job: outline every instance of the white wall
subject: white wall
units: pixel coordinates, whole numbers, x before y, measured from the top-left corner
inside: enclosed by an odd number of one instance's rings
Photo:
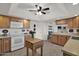
[[[33,29],[33,25],[36,24],[36,32],[35,37],[43,40],[47,40],[48,30],[48,26],[51,25],[53,26],[53,22],[41,22],[35,21],[31,21],[30,26],[31,31]]]

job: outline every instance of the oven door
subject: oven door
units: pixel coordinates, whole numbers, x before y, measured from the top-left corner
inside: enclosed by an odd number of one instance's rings
[[[14,36],[16,37],[12,37],[11,40],[11,51],[13,51],[24,47],[24,36]]]

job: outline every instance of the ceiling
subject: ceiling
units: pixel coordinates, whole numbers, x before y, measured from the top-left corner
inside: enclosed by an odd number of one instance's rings
[[[8,15],[12,16],[16,16],[28,19],[33,20],[40,21],[44,21],[55,20],[59,19],[72,17],[76,15],[79,15],[79,4],[73,5],[71,4],[73,3],[0,3],[0,14]],[[34,9],[35,8],[34,4],[35,5],[38,4],[44,8],[47,7],[51,8],[50,9],[47,13],[48,14],[42,15],[35,15],[35,13],[33,12],[29,12],[28,9]]]

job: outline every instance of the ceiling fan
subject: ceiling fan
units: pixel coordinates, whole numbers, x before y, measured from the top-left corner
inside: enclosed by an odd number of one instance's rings
[[[36,5],[35,4],[35,9],[28,10],[31,12],[36,12],[35,15],[39,15],[46,14],[46,11],[50,10],[50,8],[43,8],[42,6]]]

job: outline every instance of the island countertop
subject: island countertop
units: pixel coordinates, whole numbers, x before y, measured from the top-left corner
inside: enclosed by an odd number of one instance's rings
[[[70,55],[75,56],[79,56],[79,40],[73,39],[72,39],[68,40],[68,41],[62,49],[63,52]]]
[[[51,34],[54,35],[66,35],[71,37],[75,36],[73,37],[79,37],[79,34],[75,33],[63,33],[55,32]]]

